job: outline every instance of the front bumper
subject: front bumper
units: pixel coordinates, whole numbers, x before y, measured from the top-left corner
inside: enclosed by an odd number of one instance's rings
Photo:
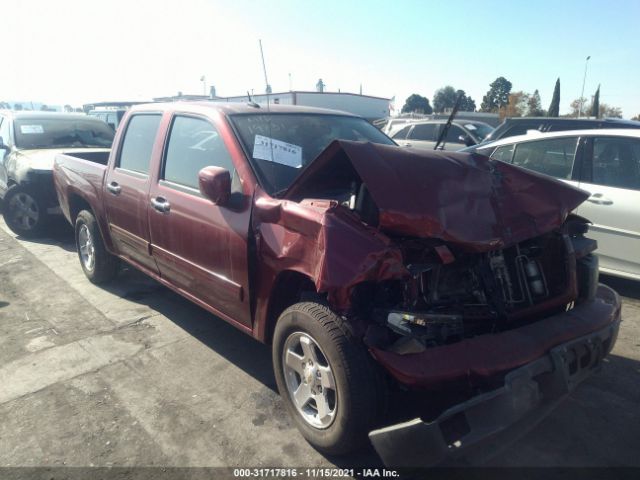
[[[612,308],[606,326],[555,346],[537,359],[510,371],[504,378],[504,384],[499,388],[477,396],[467,401],[449,408],[433,421],[426,422],[420,418],[372,431],[369,437],[375,449],[386,465],[396,467],[423,467],[432,466],[451,458],[462,457],[473,458],[474,454],[495,451],[531,428],[546,416],[581,382],[600,367],[602,359],[610,352],[616,342],[620,321],[620,299],[611,289],[600,286],[595,300],[606,303]]]

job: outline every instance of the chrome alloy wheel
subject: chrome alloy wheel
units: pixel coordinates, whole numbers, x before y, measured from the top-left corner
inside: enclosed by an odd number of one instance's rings
[[[82,224],[78,233],[78,243],[81,260],[85,268],[89,271],[93,271],[95,264],[95,249],[92,236],[86,224]]]
[[[38,222],[40,214],[38,205],[35,199],[27,193],[21,192],[16,194],[10,199],[9,206],[9,212],[13,224],[19,226],[25,230],[32,230]]]
[[[327,429],[333,422],[337,413],[338,401],[334,375],[327,359],[318,344],[309,334],[301,332],[295,332],[288,337],[284,345],[282,362],[287,390],[296,408],[306,422],[314,428]]]

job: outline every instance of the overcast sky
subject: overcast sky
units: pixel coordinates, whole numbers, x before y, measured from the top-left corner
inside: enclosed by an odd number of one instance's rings
[[[75,105],[103,100],[147,100],[157,96],[203,92],[202,75],[223,97],[243,94],[248,90],[265,91],[258,42],[262,38],[269,79],[274,92],[289,90],[289,73],[294,90],[313,90],[319,77],[329,91],[358,92],[361,84],[365,94],[396,98],[398,109],[412,92],[432,98],[435,90],[449,84],[470,94],[478,106],[494,78],[504,76],[513,83],[513,90],[540,91],[544,109],[549,105],[556,77],[561,77],[561,112],[567,112],[570,102],[580,95],[586,58],[590,54],[585,92],[589,98],[602,83],[601,101],[622,108],[625,119],[640,113],[640,36],[638,28],[640,0],[419,1],[329,0],[320,1],[166,0],[2,0],[2,63],[0,79],[0,100],[16,100]]]

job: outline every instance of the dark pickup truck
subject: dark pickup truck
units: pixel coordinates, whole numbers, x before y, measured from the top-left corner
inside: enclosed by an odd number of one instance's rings
[[[370,440],[387,465],[432,465],[513,431],[520,431],[539,419],[598,366],[615,343],[620,319],[620,302],[616,293],[598,282],[595,242],[585,237],[589,222],[571,213],[588,194],[550,178],[475,154],[422,151],[401,148],[363,119],[339,112],[297,107],[207,103],[178,103],[136,106],[125,115],[109,157],[59,155],[54,164],[54,182],[64,215],[74,226],[80,262],[88,278],[97,284],[114,278],[121,259],[261,341],[271,344],[277,385],[289,411],[305,438],[323,453],[344,454]],[[387,393],[392,389],[457,392],[458,403],[432,417],[418,416],[393,424],[385,414]]]

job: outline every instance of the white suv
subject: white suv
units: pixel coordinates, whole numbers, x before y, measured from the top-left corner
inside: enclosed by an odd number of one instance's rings
[[[597,130],[563,131],[550,133],[530,132],[525,135],[510,137],[488,144],[469,148],[464,151],[474,151],[502,161],[555,177],[590,192],[591,196],[575,212],[594,223],[590,229],[590,236],[598,241],[599,246],[597,252],[600,259],[600,270],[604,273],[640,281],[640,131],[625,129],[603,129]]]

